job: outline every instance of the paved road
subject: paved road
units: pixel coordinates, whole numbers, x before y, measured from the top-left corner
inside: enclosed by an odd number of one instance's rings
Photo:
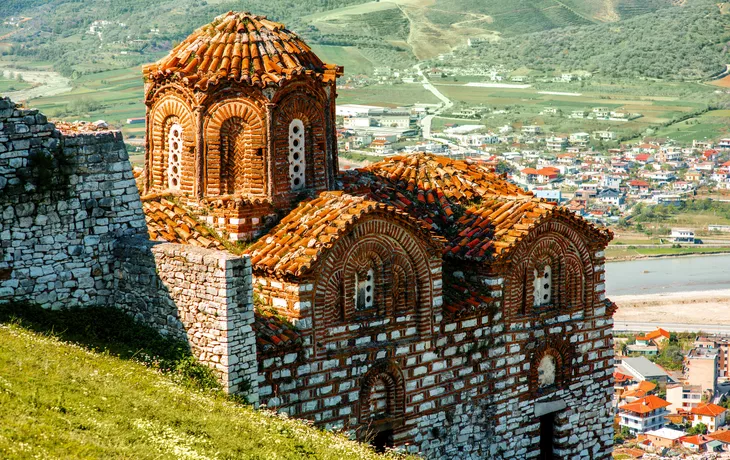
[[[614,321],[614,332],[647,332],[652,331],[660,327],[671,332],[696,332],[701,331],[706,333],[726,335],[730,335],[730,325],[714,324],[693,324],[671,323],[649,322],[643,323]]]

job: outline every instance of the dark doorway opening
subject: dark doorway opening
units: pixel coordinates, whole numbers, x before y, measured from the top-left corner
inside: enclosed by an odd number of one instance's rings
[[[550,413],[540,417],[540,454],[539,459],[543,460],[554,459],[553,449],[554,433],[555,413]]]
[[[378,453],[384,453],[387,448],[394,448],[393,432],[392,428],[387,430],[379,431],[375,436],[371,442],[371,444]]]

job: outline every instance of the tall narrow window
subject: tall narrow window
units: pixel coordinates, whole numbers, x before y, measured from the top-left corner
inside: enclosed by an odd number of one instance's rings
[[[221,192],[231,194],[239,192],[248,192],[243,188],[245,187],[244,172],[247,166],[245,157],[246,149],[244,122],[241,118],[234,117],[225,121],[221,127]]]
[[[167,170],[168,182],[168,188],[175,191],[180,190],[181,166],[181,160],[183,149],[183,130],[181,125],[175,122],[170,128],[168,135],[168,166]]]
[[[374,290],[375,284],[374,275],[374,271],[371,267],[363,278],[361,275],[356,275],[356,285],[357,287],[355,303],[358,310],[362,310],[372,308],[374,304]]]
[[[305,130],[303,122],[298,119],[294,119],[289,126],[289,173],[291,188],[293,190],[300,190],[304,188],[306,180],[305,175],[306,166],[305,155]]]
[[[552,300],[552,274],[550,265],[547,265],[541,270],[534,269],[534,277],[533,292],[534,300],[533,305],[536,306],[549,305]]]

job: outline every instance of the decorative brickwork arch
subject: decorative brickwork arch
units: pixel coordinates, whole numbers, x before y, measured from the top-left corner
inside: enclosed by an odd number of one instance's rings
[[[533,353],[530,360],[529,386],[532,393],[538,397],[569,386],[572,374],[571,368],[573,351],[569,342],[561,338],[556,337],[542,342]],[[551,380],[540,372],[550,371],[551,366],[554,373]],[[552,360],[552,364],[548,363]]]
[[[323,295],[324,299],[323,303],[324,321],[328,324],[337,324],[342,322],[345,316],[344,312],[345,306],[344,284],[342,278],[342,271],[339,270],[331,274],[324,285]]]
[[[321,102],[305,93],[293,92],[278,103],[274,113],[274,151],[272,157],[274,176],[274,185],[275,195],[286,201],[290,201],[299,192],[300,188],[292,189],[290,166],[291,128],[294,120],[300,120],[303,128],[302,138],[304,146],[302,163],[305,168],[303,189],[325,190],[328,186],[327,181],[327,168],[326,153],[327,145],[324,107]]]
[[[393,325],[396,316],[409,316],[408,325],[416,328],[420,336],[426,338],[432,329],[434,320],[432,263],[441,262],[441,251],[435,241],[425,241],[422,235],[389,213],[374,212],[355,224],[347,234],[340,236],[337,242],[319,262],[315,272],[315,290],[313,310],[313,326],[318,353],[322,353],[326,348],[324,344],[333,332],[329,329],[369,314],[373,319],[390,318]],[[375,306],[370,311],[357,312],[355,302],[355,273],[365,273],[375,266],[379,266],[376,275]],[[343,315],[332,310],[336,303],[330,292],[337,273],[343,295]],[[393,291],[396,281],[404,291],[399,296]]]
[[[398,365],[392,361],[381,361],[372,366],[368,372],[363,376],[360,383],[359,414],[359,419],[364,428],[385,424],[391,429],[402,425],[405,411],[405,381]]]
[[[173,124],[177,124],[181,126],[183,144],[180,150],[180,177],[179,192],[185,194],[192,194],[194,189],[195,165],[195,151],[197,138],[192,108],[185,100],[173,93],[166,93],[153,106],[150,110],[148,132],[150,157],[148,161],[151,167],[148,173],[150,190],[160,191],[168,189],[168,173],[170,149],[169,142],[170,130]]]
[[[266,143],[265,127],[261,111],[247,101],[236,99],[225,101],[211,107],[204,128],[206,135],[206,149],[205,164],[206,192],[208,196],[235,194],[263,198],[267,197],[266,160],[265,155]]]
[[[561,310],[572,311],[583,308],[592,308],[596,299],[593,261],[588,248],[589,236],[578,231],[571,225],[556,218],[543,223],[531,231],[528,235],[513,251],[511,255],[512,262],[506,268],[506,275],[504,299],[505,311],[506,315],[519,316],[532,314],[536,305],[534,284],[536,279],[535,273],[543,270],[545,266],[550,266],[552,293],[551,306]]]

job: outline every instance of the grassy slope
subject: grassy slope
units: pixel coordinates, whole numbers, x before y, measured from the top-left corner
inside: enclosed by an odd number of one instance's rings
[[[367,447],[347,440],[341,436],[313,429],[302,423],[236,404],[220,394],[198,391],[178,384],[143,365],[102,354],[12,325],[0,325],[0,458],[111,458],[160,459],[185,458],[196,459],[219,458],[284,459],[316,458],[320,459],[365,458],[380,458]]]

